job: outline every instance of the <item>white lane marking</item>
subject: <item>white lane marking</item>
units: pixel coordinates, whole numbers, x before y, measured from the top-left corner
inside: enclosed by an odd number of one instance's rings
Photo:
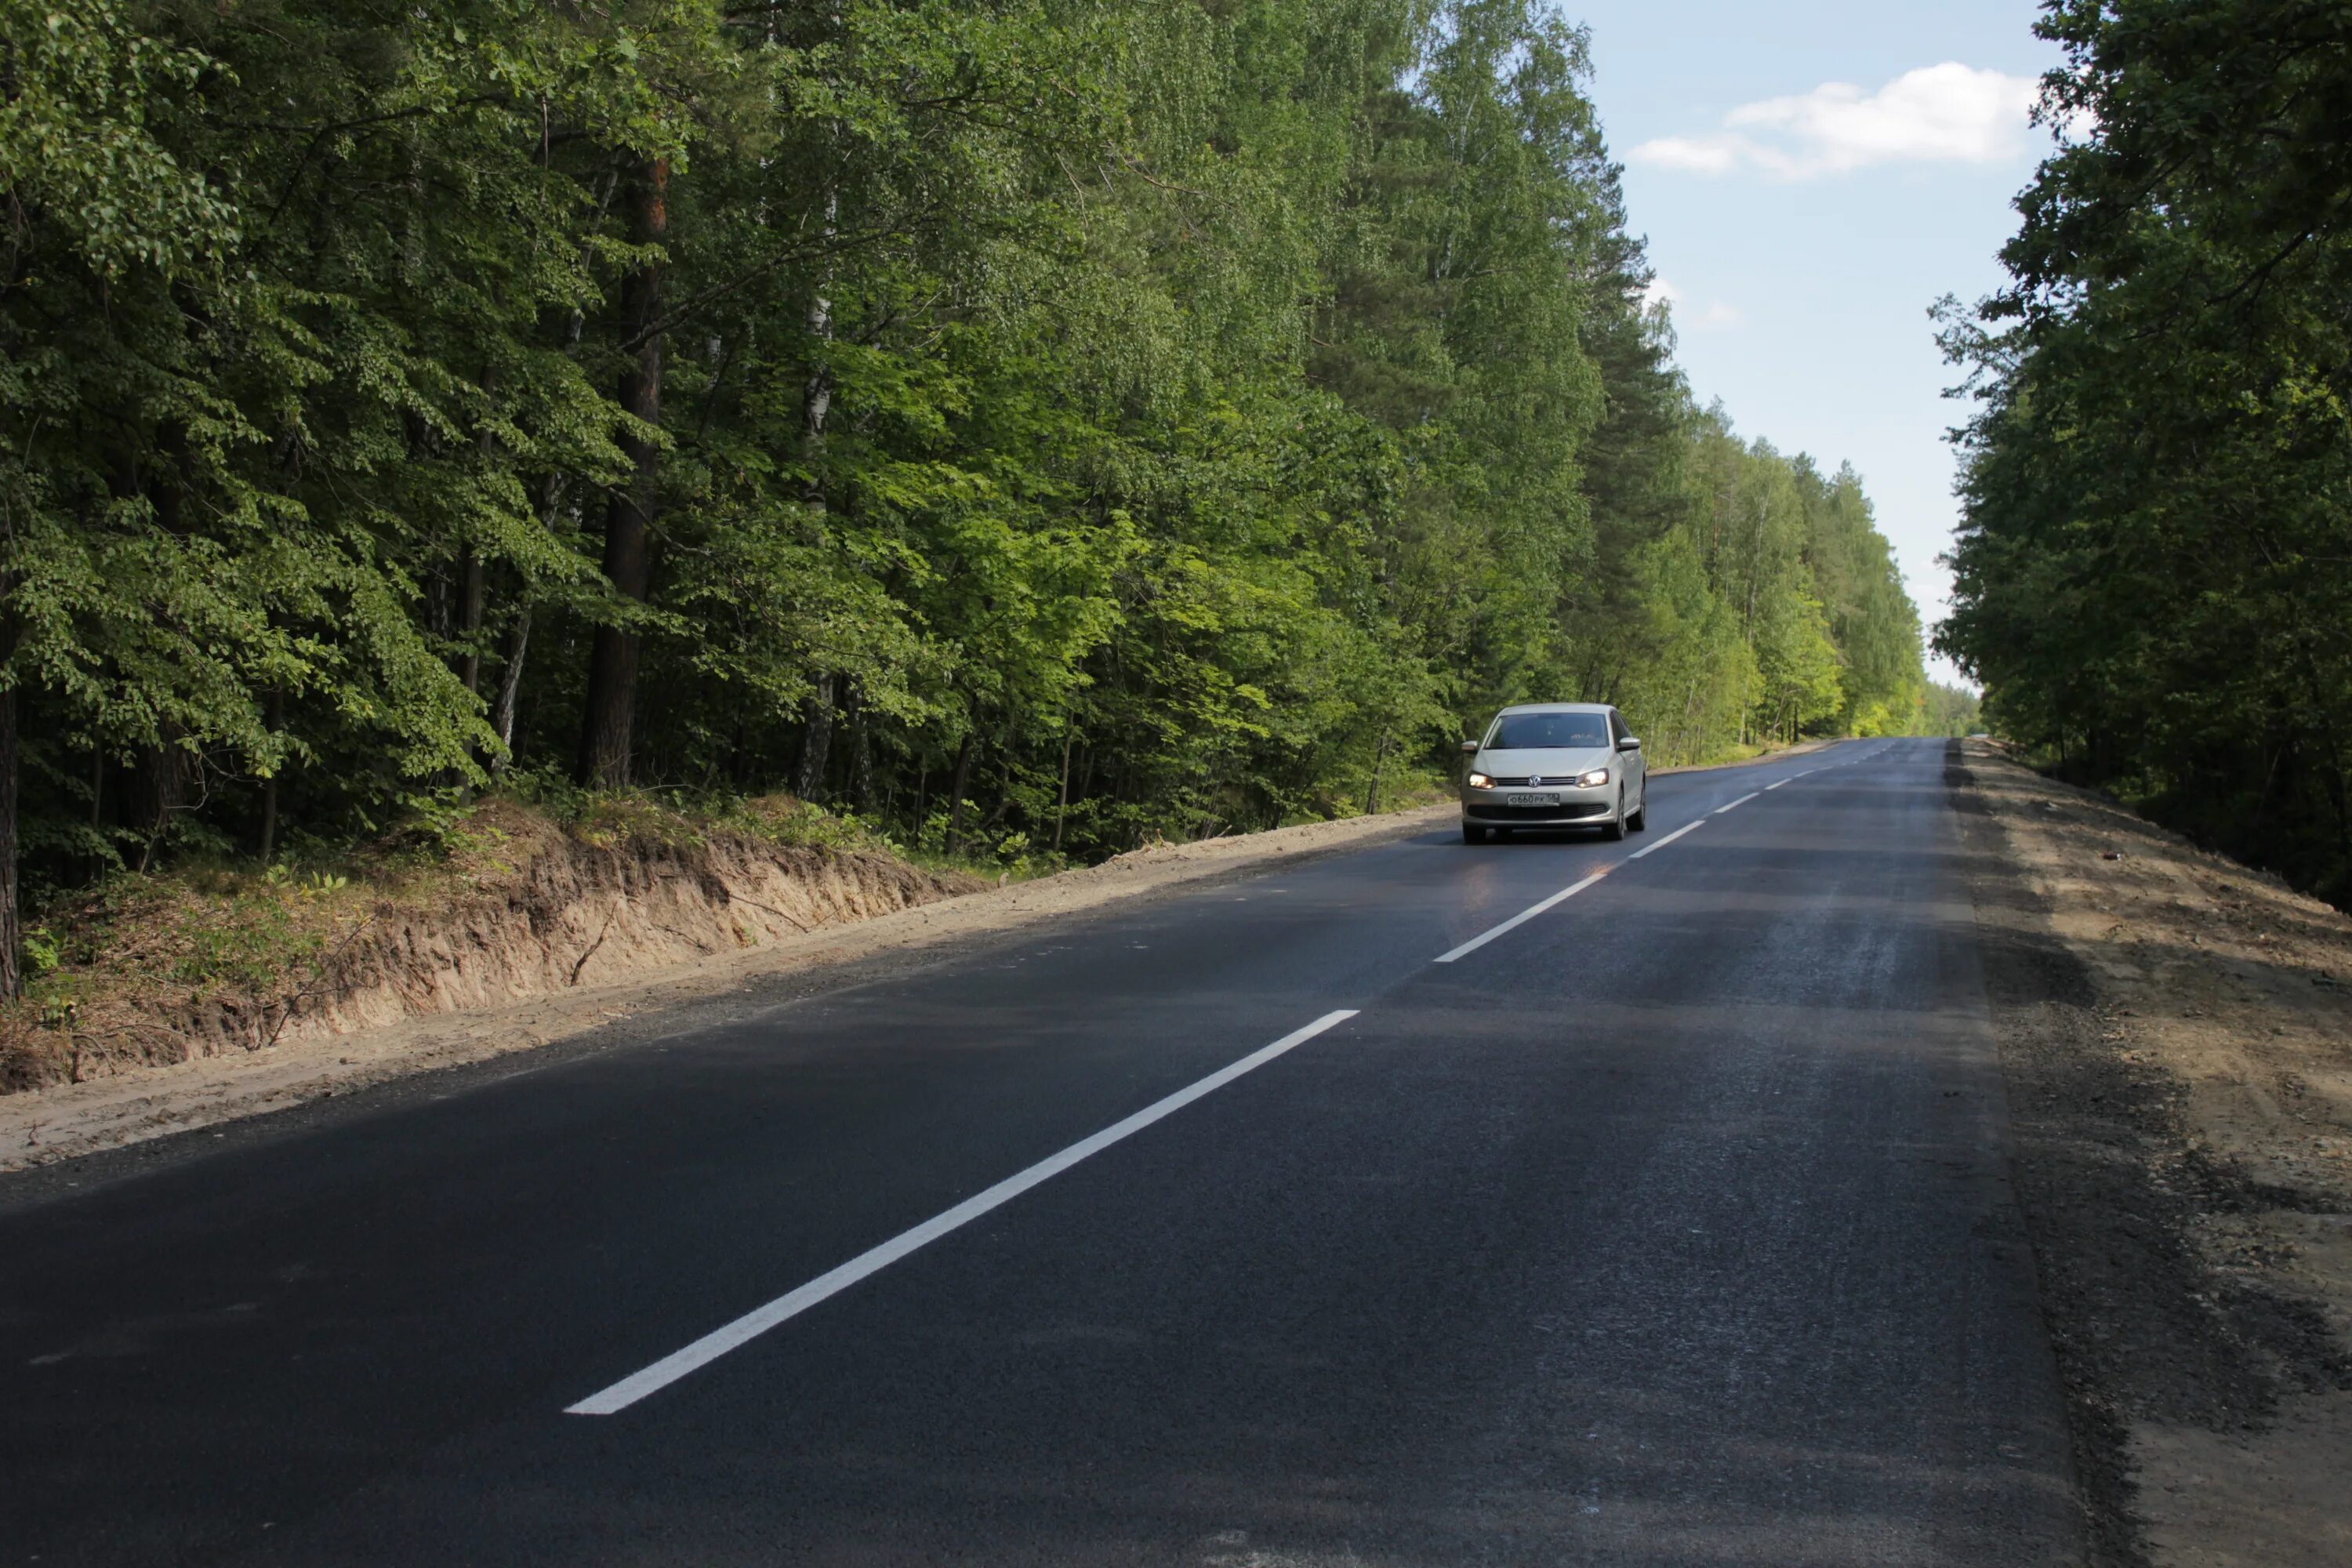
[[[1750,793],[1717,809],[1711,815],[1722,815],[1757,797],[1762,791]]]
[[[1615,867],[1605,867],[1582,880],[1549,897],[1432,961],[1440,963],[1451,963],[1553,908],[1604,879]],[[1704,816],[1660,838],[1626,857],[1626,862],[1636,860],[1660,850],[1705,824]]]
[[[1703,826],[1706,819],[1702,817],[1642,848],[1627,858],[1631,860],[1641,858],[1666,847],[1684,836]]]
[[[1603,879],[1611,868],[1605,868],[1579,882],[1559,891],[1507,921],[1441,955],[1433,962],[1439,963],[1451,963],[1531,920],[1546,912]],[[1661,845],[1670,840],[1660,840]]]
[[[1357,1009],[1342,1009],[1331,1013],[1002,1182],[717,1330],[654,1363],[566,1408],[566,1415],[613,1415],[688,1375],[765,1332],[1095,1154],[1273,1060],[1357,1014]]]
[[[1792,782],[1797,774],[1790,777],[1782,779],[1766,786],[1764,792],[1759,793],[1767,793]]]

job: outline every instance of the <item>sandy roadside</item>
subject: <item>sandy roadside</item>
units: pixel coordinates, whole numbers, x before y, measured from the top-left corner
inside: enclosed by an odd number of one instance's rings
[[[2044,779],[1972,741],[1952,767],[2019,1147],[2018,1187],[2032,1230],[2060,1368],[2074,1404],[2079,1479],[2093,1519],[2095,1563],[2208,1568],[2342,1568],[2352,1560],[2352,919],[2232,861],[2205,853],[2100,796]]]

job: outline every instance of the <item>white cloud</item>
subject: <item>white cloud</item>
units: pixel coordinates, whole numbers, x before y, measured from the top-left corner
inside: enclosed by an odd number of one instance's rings
[[[2036,79],[1948,62],[1907,72],[1872,93],[1848,83],[1827,83],[1801,95],[1766,100],[1738,107],[1725,117],[1723,131],[1701,135],[1655,139],[1633,148],[1631,158],[1663,167],[1717,174],[1749,167],[1783,179],[1801,180],[1880,164],[1908,162],[1995,163],[2019,156],[2027,149],[2031,113],[2039,90]]]
[[[1681,291],[1664,279],[1654,276],[1644,290],[1644,302],[1650,309],[1666,309],[1676,325],[1697,330],[1723,329],[1738,325],[1745,321],[1744,313],[1736,307],[1722,301],[1712,301],[1702,306],[1691,303]]]

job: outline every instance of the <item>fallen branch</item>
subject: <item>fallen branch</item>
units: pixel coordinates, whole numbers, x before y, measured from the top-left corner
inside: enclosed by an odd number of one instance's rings
[[[326,977],[336,962],[350,946],[377,918],[375,912],[372,912],[349,933],[320,966],[320,980],[316,984],[288,995],[280,1016],[262,1049],[274,1048],[286,1025],[299,1009],[300,1003],[310,997],[320,994],[327,986]]]
[[[582,972],[589,959],[601,948],[617,914],[617,908],[609,912],[604,926],[595,941],[579,957],[572,967],[568,984],[576,988]]]
[[[809,932],[813,928],[782,910],[750,899],[734,894],[730,890],[728,894],[730,902],[740,902],[776,916],[791,924],[804,933]]]

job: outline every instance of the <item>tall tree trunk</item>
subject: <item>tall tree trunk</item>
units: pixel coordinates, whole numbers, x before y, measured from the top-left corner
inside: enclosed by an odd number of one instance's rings
[[[533,616],[532,605],[526,599],[518,605],[507,636],[499,688],[491,713],[491,725],[503,750],[490,760],[489,769],[494,777],[511,765],[520,693]]]
[[[1060,776],[1055,830],[1052,848],[1056,856],[1062,851],[1069,800],[1070,767],[1074,731],[1066,729],[1065,742],[1061,757]]]
[[[459,567],[459,605],[458,634],[467,643],[457,670],[468,693],[478,693],[481,665],[480,650],[475,640],[479,632],[486,601],[486,563],[469,547],[462,555]]]
[[[597,627],[592,650],[577,772],[579,782],[592,787],[625,787],[630,781],[635,694],[642,639],[634,629],[609,625]],[[633,466],[630,481],[612,494],[606,509],[603,572],[617,594],[632,603],[644,603],[650,585],[649,536],[659,475],[659,447],[647,433],[633,428],[620,441]],[[662,267],[650,260],[625,279],[622,291],[622,339],[635,345],[635,359],[622,378],[618,397],[624,409],[648,426],[659,426],[664,341],[657,328],[663,307]],[[658,245],[666,239],[667,162],[653,159],[635,170],[631,195],[633,240],[641,245]]]
[[[273,858],[278,831],[279,810],[279,774],[274,770],[264,783],[262,820],[258,844],[258,858],[266,863]],[[270,693],[267,722],[273,732],[282,732],[284,726],[284,689],[277,687]]]
[[[822,801],[835,723],[835,676],[828,672],[819,677],[806,706],[802,748],[793,791],[802,801]],[[821,510],[827,502],[816,468],[823,451],[832,394],[829,368],[820,363],[803,386],[803,416],[805,455],[810,468],[807,500]],[[808,307],[804,321],[812,339],[829,343],[833,334],[829,282],[821,282]],[[828,247],[833,238],[837,213],[837,194],[828,189],[821,237]]]
[[[478,640],[485,610],[486,590],[486,563],[470,542],[461,550],[458,568],[459,634],[466,640],[458,671],[467,692],[478,695],[482,660]],[[486,470],[496,451],[487,406],[481,428],[478,431],[476,447]],[[498,380],[495,366],[486,366],[478,380],[487,402],[497,390]]]
[[[489,758],[488,770],[495,779],[513,764],[520,691],[535,611],[527,579],[519,583],[514,615],[505,639],[499,689],[491,709],[490,722],[502,751]],[[564,503],[565,485],[561,471],[545,477],[538,515],[542,527],[551,530]],[[575,312],[570,327],[572,341],[576,345],[582,320]]]
[[[969,786],[971,768],[975,748],[973,736],[968,732],[961,742],[953,775],[951,800],[945,839],[945,850],[953,856],[961,851],[965,803],[964,796]]]
[[[849,800],[852,809],[862,816],[872,814],[874,790],[870,707],[856,679],[849,679],[845,702],[849,713],[850,757]]]
[[[23,992],[20,957],[22,940],[19,885],[17,818],[19,760],[17,728],[17,690],[13,683],[0,688],[0,998],[14,999]]]
[[[463,646],[457,671],[468,694],[478,695],[483,660],[478,641],[486,602],[486,563],[469,544],[461,551],[457,572],[457,634]],[[442,775],[446,782],[470,796],[472,785],[463,770],[452,767]],[[276,783],[274,775],[268,785],[268,804],[275,813]]]
[[[144,835],[145,841],[137,868],[142,873],[148,871],[169,827],[173,816],[184,807],[185,789],[185,754],[174,742],[178,731],[174,726],[165,725],[156,744],[141,747],[134,763],[128,801],[129,825]]]
[[[823,800],[835,720],[835,676],[828,674],[821,677],[806,704],[806,720],[795,784],[795,794],[801,800],[814,802]]]
[[[812,500],[822,504],[823,496],[814,470],[823,447],[833,390],[829,365],[819,360],[804,386],[803,412],[806,448],[812,469]],[[828,345],[835,336],[830,297],[832,276],[829,267],[812,296],[805,315],[805,327],[812,340]],[[838,211],[838,192],[829,170],[819,241],[829,254],[835,239]],[[835,6],[830,18],[834,31],[839,31],[839,13]],[[829,129],[829,140],[837,142],[840,128],[837,122]]]
[[[833,390],[829,367],[821,363],[814,370],[803,388],[803,426],[812,462],[822,449]],[[806,327],[811,336],[821,342],[830,342],[834,335],[829,296],[824,290],[827,282],[812,298],[806,315]],[[828,192],[823,236],[827,244],[833,239],[837,197]]]

